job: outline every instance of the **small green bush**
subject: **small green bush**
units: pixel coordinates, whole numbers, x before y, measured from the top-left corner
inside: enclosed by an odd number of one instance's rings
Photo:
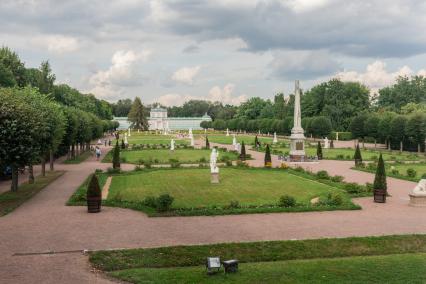
[[[421,177],[422,179],[426,179],[426,173],[423,173]]]
[[[297,166],[294,170],[298,172],[305,172],[305,169],[303,167],[299,166]]]
[[[415,177],[417,174],[416,170],[415,170],[412,168],[408,168],[406,172],[408,177]]]
[[[285,196],[281,196],[279,201],[278,206],[283,207],[294,207],[296,205],[296,201],[295,198],[289,195],[283,195]]]
[[[330,177],[327,171],[323,170],[319,171],[316,174],[317,178],[320,179],[330,179]]]
[[[342,182],[344,179],[344,177],[339,175],[337,175],[330,178],[333,182]]]
[[[346,183],[344,187],[344,188],[348,193],[353,194],[358,194],[364,191],[363,187],[360,185],[356,183]]]
[[[158,212],[165,212],[170,211],[174,199],[171,195],[167,194],[163,194],[159,196],[156,201],[156,208]]]
[[[339,206],[343,204],[343,197],[338,193],[329,193],[325,199],[320,199],[320,202],[317,204],[320,205],[335,206]]]
[[[399,174],[399,171],[396,169],[392,169],[391,172],[392,174],[397,175]]]
[[[155,197],[151,196],[147,196],[144,200],[143,203],[144,205],[152,208],[156,208],[157,206],[157,199]]]
[[[231,209],[235,209],[240,208],[240,205],[238,200],[232,200],[227,207],[227,208]]]

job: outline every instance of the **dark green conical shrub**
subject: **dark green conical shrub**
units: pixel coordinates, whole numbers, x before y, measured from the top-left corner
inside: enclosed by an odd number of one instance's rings
[[[319,160],[322,160],[323,157],[322,148],[320,141],[318,141],[317,150],[317,156]]]
[[[387,186],[385,168],[384,161],[382,157],[382,154],[380,154],[379,159],[377,166],[375,177],[373,185],[373,189],[376,189],[387,190]]]
[[[355,165],[355,166],[359,166],[362,162],[362,158],[361,153],[359,146],[359,144],[357,144],[355,151],[354,157]]]
[[[102,192],[99,185],[98,179],[96,175],[97,174],[92,174],[92,176],[89,182],[87,190],[87,198],[100,197],[102,196]]]
[[[255,137],[254,146],[257,148],[259,144],[258,138],[257,134]]]
[[[206,137],[205,141],[206,139],[206,144],[205,145],[206,149],[210,149],[210,146],[209,141],[207,135]]]
[[[245,145],[244,141],[242,141],[241,148],[240,159],[241,161],[245,161],[246,159],[246,152]]]
[[[121,141],[121,148],[124,149],[125,149],[125,144],[123,138]]]
[[[113,151],[113,158],[112,162],[114,170],[115,169],[119,169],[120,167],[120,149],[117,141]]]
[[[264,162],[265,167],[271,167],[272,165],[272,161],[270,151],[269,144],[267,144],[266,147]]]

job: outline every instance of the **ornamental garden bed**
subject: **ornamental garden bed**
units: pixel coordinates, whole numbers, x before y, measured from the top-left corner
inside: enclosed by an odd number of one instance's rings
[[[130,172],[112,174],[112,181],[109,190],[108,199],[104,201],[103,205],[134,209],[144,212],[153,217],[160,216],[228,215],[234,214],[284,212],[322,211],[331,210],[352,210],[361,208],[351,202],[351,197],[371,195],[371,190],[365,186],[344,183],[340,179],[335,179],[326,175],[317,175],[305,172],[299,169],[267,169],[235,167],[225,167],[220,169],[220,184],[210,184],[210,170],[205,168],[153,169],[146,169]],[[70,199],[68,205],[80,205],[85,204],[85,198],[86,184],[83,184]],[[100,172],[99,176],[101,187],[109,174]],[[172,202],[164,207],[157,206],[166,198],[166,202],[171,196]],[[317,203],[311,204],[311,199],[318,199]]]
[[[417,182],[422,178],[425,179],[426,177],[426,162],[420,163],[390,163],[386,164],[386,176],[410,181]],[[351,168],[353,169],[371,173],[376,173],[376,166],[375,162],[370,164],[369,164]]]

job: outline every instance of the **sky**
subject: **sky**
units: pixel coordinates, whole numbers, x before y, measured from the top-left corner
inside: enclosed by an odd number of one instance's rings
[[[426,75],[426,2],[421,0],[360,0],[356,1],[322,0],[189,0],[185,1],[89,0],[56,1],[52,0],[0,0],[0,45],[7,46],[15,50],[28,67],[37,67],[42,60],[49,60],[59,83],[65,83],[80,90],[111,102],[137,96],[145,103],[159,102],[167,106],[180,105],[189,99],[202,99],[237,105],[251,97],[271,98],[280,91],[287,95],[294,91],[294,80],[300,80],[302,89],[307,90],[317,84],[336,77],[346,81],[358,81],[366,85],[374,92],[383,87],[392,84],[399,75]]]

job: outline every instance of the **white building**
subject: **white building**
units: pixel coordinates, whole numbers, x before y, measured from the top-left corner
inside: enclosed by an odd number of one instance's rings
[[[186,130],[190,128],[194,130],[199,130],[203,128],[199,125],[204,121],[211,121],[211,117],[206,114],[201,117],[167,117],[167,110],[163,108],[153,108],[150,112],[150,116],[148,122],[150,130]]]

